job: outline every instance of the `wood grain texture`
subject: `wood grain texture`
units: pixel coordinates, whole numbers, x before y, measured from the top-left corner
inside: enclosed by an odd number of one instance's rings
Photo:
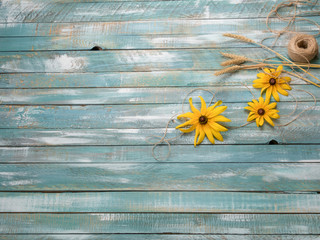
[[[158,142],[159,138],[148,139],[152,136],[161,136],[166,129],[156,129],[46,129],[0,129],[1,138],[0,139],[0,146],[11,146],[15,147],[22,146],[104,146],[129,145],[137,146],[142,145],[149,145],[149,142]],[[215,145],[224,144],[267,144],[270,140],[275,140],[282,144],[319,144],[319,139],[318,135],[319,127],[319,122],[314,123],[318,125],[310,126],[307,121],[305,125],[297,124],[292,124],[279,130],[268,125],[258,128],[253,124],[239,129],[232,129],[232,131],[224,132],[222,134],[224,138],[224,142],[215,141]],[[180,137],[172,143],[175,144],[186,144],[193,145],[194,141],[194,132]],[[181,132],[173,128],[169,128],[167,132],[167,137],[170,138],[179,136]],[[211,144],[206,138],[201,145]]]
[[[50,213],[77,212],[107,212],[111,213],[122,212],[140,212],[197,213],[201,212],[208,213],[279,213],[320,213],[320,198],[319,194],[289,194],[255,193],[223,192],[97,192],[75,193],[30,193],[8,192],[0,192],[0,212],[46,212]]]
[[[59,234],[68,233],[113,233],[197,233],[232,234],[236,233],[251,234],[320,234],[320,228],[318,223],[320,214],[285,214],[281,215],[277,214],[144,214],[140,213],[128,214],[121,214],[117,213],[111,214],[32,214],[11,214],[0,214],[0,230],[3,234],[8,233],[61,233]]]
[[[127,87],[198,87],[219,86],[242,85],[242,83],[250,86],[255,78],[257,72],[245,70],[231,75],[214,76],[214,71],[170,71],[148,72],[122,72],[100,73],[38,73],[8,74],[0,74],[0,88],[14,88],[18,89],[23,88],[72,88]],[[306,84],[306,82],[292,76],[291,84]],[[316,75],[318,70],[312,68],[309,73]]]
[[[21,234],[17,235],[11,234],[9,235],[0,235],[0,239],[3,240],[13,239],[16,240],[53,240],[57,239],[61,240],[64,239],[77,240],[81,239],[100,240],[139,240],[143,239],[148,240],[160,240],[158,239],[167,240],[320,240],[320,235],[287,235],[283,234],[279,235],[237,235],[231,235],[217,234],[219,235],[211,234],[171,234],[65,234],[56,234],[58,235],[50,234]]]
[[[50,23],[14,23],[0,24],[0,35],[3,37],[61,37],[78,38],[82,36],[95,37],[96,39],[105,40],[112,36],[146,36],[156,35],[165,37],[169,35],[186,36],[202,36],[214,34],[221,34],[225,32],[237,32],[243,34],[257,35],[254,37],[259,37],[259,34],[265,34],[266,24],[264,18],[237,19],[222,19],[200,20],[185,20],[175,19],[168,20],[138,21],[110,22],[94,22]],[[296,26],[295,31],[314,33],[317,31],[317,27],[305,21],[301,21]],[[282,28],[286,26],[284,22],[277,19],[270,19],[270,26],[274,28]],[[305,16],[306,19],[318,22],[320,18],[319,16]],[[280,39],[286,39],[287,35]]]
[[[175,190],[184,191],[192,190],[199,191],[295,191],[309,191],[316,192],[320,191],[319,177],[320,165],[316,163],[280,163],[276,164],[260,163],[186,163],[182,164],[178,163],[120,163],[98,164],[94,163],[72,164],[2,164],[0,167],[1,171],[0,178],[0,191],[96,191],[100,190],[107,191],[134,191],[138,190],[147,191],[154,191],[158,190],[169,191]]]
[[[185,109],[188,109],[188,98],[192,97],[195,103],[200,102],[199,95],[201,96],[209,103],[212,97],[210,92],[200,89],[190,94],[188,94],[196,89],[193,87],[176,87],[150,88],[142,87],[140,88],[87,88],[65,89],[0,89],[0,104],[5,105],[21,105],[25,104],[30,105],[102,105],[106,104],[110,105],[131,104],[129,105],[144,104],[182,104],[183,100],[187,97],[185,104]],[[244,103],[243,107],[247,106],[247,102],[252,101],[253,97],[252,93],[247,89],[250,88],[257,98],[260,95],[261,89],[255,89],[251,86],[248,87],[244,86],[218,86],[205,88],[215,94],[215,100],[221,100],[225,104],[234,102],[239,103]],[[320,97],[318,88],[311,85],[294,86],[291,92],[299,102],[309,102],[314,105],[314,100],[306,91],[311,92],[318,102]],[[280,95],[280,104],[287,101],[291,102],[294,109],[295,101],[292,97]]]
[[[241,48],[253,47],[254,45],[241,42],[236,42],[221,35],[226,32],[245,35],[259,43],[262,39],[266,39],[263,43],[268,46],[273,46],[276,38],[270,38],[270,33],[266,31],[266,27],[262,28],[261,18],[259,23],[253,22],[253,26],[258,25],[262,30],[249,31],[234,30],[235,26],[233,23],[238,19],[233,19],[223,23],[224,29],[220,30],[222,22],[215,20],[209,20],[209,22],[203,20],[193,21],[189,25],[184,21],[180,21],[175,24],[168,22],[146,22],[142,25],[141,22],[119,23],[97,23],[89,25],[57,24],[41,26],[33,24],[34,25],[29,27],[36,27],[35,36],[10,36],[12,30],[9,27],[13,24],[0,25],[0,35],[2,28],[4,33],[10,37],[1,36],[0,41],[1,48],[0,52],[15,51],[82,50],[89,50],[95,46],[98,46],[105,50],[130,49],[176,49],[191,48],[195,49],[208,48],[228,48],[243,47]],[[283,35],[277,42],[276,46],[286,47],[289,40],[293,37],[295,33]],[[317,34],[318,29],[312,26],[301,26],[303,33],[307,33],[313,35]],[[12,25],[18,29],[25,29],[24,25],[31,25],[26,23],[23,25]],[[312,21],[319,21],[319,16],[306,19]],[[286,25],[276,24],[275,28],[284,28]],[[249,25],[247,18],[245,21],[240,21],[240,23]],[[37,31],[50,32],[45,36],[41,36],[43,33]],[[130,32],[136,30],[136,27],[138,31],[134,33]],[[163,35],[156,32],[165,32]],[[153,26],[161,25],[154,29]],[[182,29],[186,31],[181,33]],[[15,34],[20,31],[14,31]],[[45,29],[38,29],[42,27]],[[139,29],[146,29],[145,31]]]
[[[197,148],[194,148],[188,145],[171,145],[171,155],[165,162],[231,162],[237,163],[254,162],[278,163],[295,162],[320,162],[320,145],[218,145],[214,146],[208,145],[203,145]],[[0,163],[138,163],[149,162],[153,163],[157,161],[151,155],[152,146],[75,146],[67,147],[69,146],[55,147],[51,146],[49,147],[0,147]],[[165,156],[167,152],[167,146],[163,145],[155,149],[156,156]]]
[[[0,52],[0,73],[60,73],[67,72],[71,73],[82,72],[111,72],[118,71],[122,72],[149,71],[172,71],[181,70],[185,71],[192,70],[196,71],[201,70],[214,70],[221,69],[220,63],[226,59],[220,55],[220,51],[234,53],[242,55],[255,59],[264,59],[270,57],[270,53],[260,48],[253,48],[246,48],[226,49],[222,48],[216,49],[202,49],[146,50],[121,50],[99,51],[50,51],[28,52]],[[287,48],[279,47],[274,49],[284,55],[287,56]],[[319,65],[320,59],[316,59],[312,62]],[[235,39],[231,41],[237,42]]]
[[[17,1],[4,2],[1,6],[0,11],[0,23],[6,23],[29,22],[83,22],[112,21],[128,21],[160,19],[208,19],[247,18],[266,17],[274,5],[281,1],[269,1],[267,2],[259,0],[249,1],[213,1],[209,0],[189,1],[141,1],[127,2],[121,1],[109,2],[93,2],[81,3],[83,2],[52,3],[49,1],[27,0]],[[310,10],[310,6],[303,6],[297,10],[297,14],[301,14],[303,16],[316,15],[319,10],[319,6],[317,5],[312,8],[314,12],[309,13],[305,10]]]
[[[145,105],[114,105],[60,106],[32,106],[10,105],[0,105],[0,129],[5,128],[50,129],[92,129],[115,128],[119,129],[138,128],[164,128],[172,115],[178,113],[182,113],[181,104],[155,104]],[[242,108],[248,105],[244,103],[225,103],[229,109],[222,114],[233,121],[227,126],[239,126],[246,122],[249,112]],[[296,115],[305,109],[315,104],[308,102],[299,103],[296,109],[296,113],[289,117],[285,116],[292,112],[296,105],[291,102],[280,102],[277,107],[280,115],[280,119],[274,121],[278,124],[284,124],[290,121]],[[316,127],[318,126],[317,122],[312,123],[320,114],[320,104],[318,103],[312,110],[306,113],[295,121],[295,125],[306,124]],[[181,121],[174,120],[172,126],[180,123]],[[187,106],[184,111],[191,111]]]
[[[181,103],[187,93],[197,87],[204,87],[216,92],[216,99],[221,99],[228,108],[224,115],[232,119],[228,126],[238,126],[246,122],[247,112],[242,109],[253,96],[242,84],[251,85],[258,71],[242,71],[235,74],[215,77],[213,73],[225,59],[221,57],[219,51],[242,54],[252,58],[264,59],[271,56],[268,52],[251,45],[223,37],[221,33],[228,32],[242,34],[258,41],[271,35],[266,31],[265,18],[274,5],[282,1],[186,0],[169,1],[151,0],[2,0],[0,4],[0,229],[0,239],[70,239],[155,240],[210,239],[229,240],[260,239],[311,240],[320,239],[320,185],[319,104],[290,125],[282,128],[266,126],[258,129],[254,124],[223,133],[225,141],[212,146],[206,139],[201,146],[193,147],[194,133],[182,136],[172,144],[170,157],[165,161],[157,162],[151,155],[152,145],[146,142],[148,135],[162,135],[167,120],[174,114],[181,112]],[[313,99],[307,93],[295,91],[299,89],[309,91],[319,100],[319,89],[293,77],[292,85],[295,90],[291,91],[300,101],[297,113],[313,104]],[[319,23],[320,4],[313,6],[302,5],[297,8],[298,15]],[[290,112],[296,106],[292,97],[282,97],[277,107],[282,115]],[[293,30],[314,35],[319,29],[306,21],[298,21]],[[286,45],[292,34],[280,38],[275,49],[286,56]],[[197,96],[202,94],[209,103],[211,94],[198,91],[192,94],[196,107],[200,106]],[[161,157],[167,154],[168,146],[162,145],[155,149],[156,156]],[[168,137],[177,136],[180,131],[173,129],[179,122],[169,124]],[[286,25],[282,22],[272,18],[272,26],[278,29]],[[94,46],[100,46],[104,51],[88,51]],[[282,8],[281,14],[289,14],[290,8]],[[276,145],[267,144],[273,139],[281,143]],[[280,119],[277,123],[289,122],[290,118]],[[264,43],[271,46],[274,42],[269,38]],[[310,71],[318,77],[319,71],[314,69]],[[260,90],[253,89],[254,95],[259,96]],[[313,63],[320,63],[319,57]]]

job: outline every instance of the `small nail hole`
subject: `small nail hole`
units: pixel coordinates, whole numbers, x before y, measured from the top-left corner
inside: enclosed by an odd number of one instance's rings
[[[275,140],[271,140],[269,143],[269,145],[277,144],[279,143]]]
[[[102,48],[98,46],[94,46],[91,50],[92,51],[97,51],[104,50]]]

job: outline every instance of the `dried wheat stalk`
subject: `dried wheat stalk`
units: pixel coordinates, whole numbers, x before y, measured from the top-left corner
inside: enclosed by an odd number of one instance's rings
[[[218,76],[226,73],[230,73],[240,70],[242,67],[238,65],[234,65],[236,66],[232,66],[221,70],[214,73],[215,76]]]

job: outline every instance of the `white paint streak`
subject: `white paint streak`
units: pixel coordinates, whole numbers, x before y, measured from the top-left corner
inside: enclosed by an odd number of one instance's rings
[[[167,52],[163,52],[151,51],[149,52],[142,52],[144,53],[139,52],[135,52],[129,55],[126,53],[119,54],[118,60],[122,63],[124,58],[127,63],[143,63],[148,64],[153,63],[155,64],[159,62],[175,62],[179,60],[180,58],[179,56],[173,53]]]
[[[21,0],[17,1],[7,0],[1,0],[1,8],[4,9],[5,16],[6,22],[16,22],[20,20],[24,20],[22,19],[31,12],[35,13],[40,11],[46,6],[46,2],[40,3],[42,2],[36,1],[38,2],[34,2],[31,0]]]
[[[48,72],[55,72],[60,71],[65,72],[69,71],[80,70],[84,68],[87,64],[86,58],[84,57],[73,57],[66,55],[68,54],[64,54],[62,55],[55,55],[53,59],[51,59],[45,60],[45,71]]]
[[[17,181],[2,182],[1,185],[6,186],[10,186],[25,185],[29,185],[38,183],[41,181],[35,180],[15,180]]]

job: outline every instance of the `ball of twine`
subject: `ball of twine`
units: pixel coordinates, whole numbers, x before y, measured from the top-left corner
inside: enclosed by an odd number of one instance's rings
[[[313,36],[306,34],[296,34],[290,41],[288,45],[288,52],[289,56],[293,61],[298,62],[304,62],[308,63],[318,55],[318,44],[316,40]]]

